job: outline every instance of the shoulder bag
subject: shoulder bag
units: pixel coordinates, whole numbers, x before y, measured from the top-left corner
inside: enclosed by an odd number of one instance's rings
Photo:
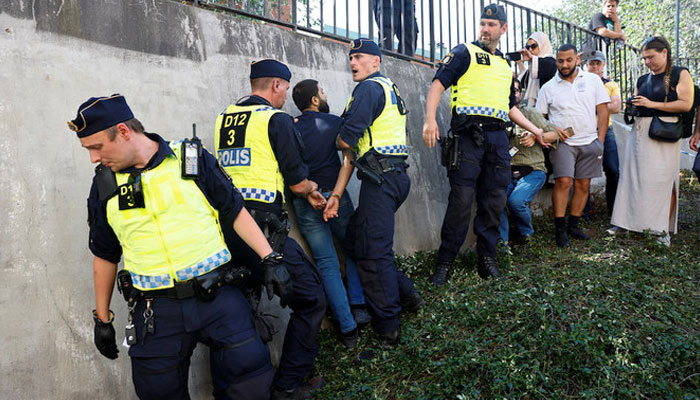
[[[682,120],[679,116],[671,118],[677,118],[677,122],[667,122],[662,120],[657,113],[654,113],[648,133],[649,137],[655,140],[666,142],[677,142],[683,135],[683,125]],[[647,88],[647,93],[651,93],[651,80],[652,74],[649,72],[646,84]],[[667,102],[668,94],[667,92],[664,102]]]

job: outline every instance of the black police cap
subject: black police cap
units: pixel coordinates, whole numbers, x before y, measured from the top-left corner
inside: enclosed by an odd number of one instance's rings
[[[267,77],[280,78],[291,82],[291,73],[289,69],[285,64],[273,59],[263,59],[251,63],[250,79],[253,79]]]
[[[494,4],[490,4],[484,8],[480,19],[491,19],[500,21],[507,22],[506,13],[504,7],[499,5]]]
[[[86,137],[109,128],[122,122],[135,118],[123,95],[116,94],[106,97],[92,97],[79,106],[76,118],[68,123],[69,128],[78,134],[79,138]]]

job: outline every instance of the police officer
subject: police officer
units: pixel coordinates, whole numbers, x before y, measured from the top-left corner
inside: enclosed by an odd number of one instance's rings
[[[297,196],[307,199],[314,208],[321,210],[326,203],[315,182],[308,180],[308,170],[302,159],[300,137],[294,126],[292,117],[279,109],[285,102],[291,74],[287,66],[273,59],[265,59],[251,63],[250,81],[252,94],[227,107],[216,119],[215,142],[217,157],[241,192],[248,208],[276,251],[283,253],[282,263],[291,275],[292,289],[290,299],[281,298],[283,307],[288,303],[292,311],[285,335],[282,356],[273,384],[272,399],[301,398],[324,383],[319,379],[303,382],[310,371],[318,351],[317,335],[325,312],[326,302],[319,272],[297,243],[287,236],[289,225],[283,206],[285,202],[285,184]],[[242,257],[245,264],[255,263],[258,257],[239,236],[225,230],[227,241]],[[263,281],[264,276],[258,276],[258,281]]]
[[[107,358],[117,358],[113,313],[109,308],[118,262],[124,255],[124,271],[120,272],[120,285],[129,301],[129,322],[126,331],[135,389],[140,399],[189,399],[187,386],[190,357],[197,343],[202,342],[209,346],[215,399],[268,399],[273,373],[268,351],[254,327],[249,305],[239,289],[225,284],[223,265],[233,256],[223,240],[219,220],[233,228],[248,241],[263,260],[262,267],[272,277],[278,277],[279,267],[275,254],[243,205],[243,199],[209,152],[203,151],[192,160],[199,172],[191,178],[183,178],[183,145],[179,142],[167,142],[157,134],[145,133],[143,126],[133,115],[123,96],[113,95],[106,97],[92,97],[80,106],[76,117],[68,126],[78,134],[81,145],[89,151],[92,162],[99,163],[88,200],[90,233],[89,247],[95,256],[93,264],[96,302],[94,340],[99,351]],[[277,279],[276,284],[281,288],[285,283]]]
[[[509,118],[525,129],[537,135],[541,144],[542,130],[531,124],[517,109],[514,95],[513,74],[507,62],[496,48],[500,38],[507,30],[506,15],[503,7],[492,4],[484,8],[481,16],[479,40],[469,44],[461,44],[454,48],[442,60],[427,95],[423,139],[428,148],[432,148],[439,137],[436,112],[440,98],[445,89],[451,86],[452,133],[460,136],[452,142],[458,145],[458,159],[448,174],[451,190],[441,233],[442,243],[439,250],[436,271],[430,281],[438,286],[444,284],[449,276],[452,264],[467,235],[472,207],[472,198],[476,193],[477,213],[474,223],[474,231],[477,236],[478,272],[482,278],[500,277],[497,267],[496,245],[499,235],[499,219],[506,202],[506,190],[511,179],[509,141],[504,129]]]
[[[416,311],[425,303],[413,287],[413,282],[394,266],[393,257],[394,214],[406,198],[410,188],[410,181],[407,174],[406,121],[407,110],[396,85],[379,72],[381,53],[376,43],[369,39],[361,38],[353,41],[349,53],[350,66],[354,81],[358,82],[342,116],[343,120],[337,141],[340,150],[354,149],[357,154],[358,178],[362,180],[358,206],[348,228],[347,237],[349,244],[348,253],[356,260],[359,274],[372,317],[372,325],[379,335],[381,345],[388,348],[400,343],[400,330],[399,315],[400,311]]]

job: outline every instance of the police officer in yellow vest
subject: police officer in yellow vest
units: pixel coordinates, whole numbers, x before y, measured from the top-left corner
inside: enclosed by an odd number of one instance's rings
[[[496,248],[500,215],[506,203],[506,190],[511,179],[509,141],[504,129],[509,119],[537,136],[541,142],[542,130],[536,127],[522,115],[516,106],[513,82],[513,72],[497,47],[500,38],[507,30],[506,16],[504,8],[495,4],[484,7],[480,22],[479,40],[469,44],[461,44],[454,48],[442,60],[427,95],[423,139],[428,148],[432,148],[440,137],[436,117],[436,111],[442,93],[451,85],[451,134],[458,135],[452,142],[456,147],[443,150],[448,155],[454,150],[452,162],[445,157],[451,189],[441,233],[442,243],[439,250],[436,272],[430,281],[439,286],[444,284],[449,277],[452,264],[466,237],[471,219],[472,199],[476,194],[477,212],[474,222],[474,231],[477,236],[478,272],[482,278],[501,277],[497,268]],[[449,142],[443,138],[441,145]]]
[[[113,325],[114,315],[109,307],[120,257],[124,257],[124,270],[119,273],[119,287],[130,305],[125,337],[132,363],[133,383],[140,399],[189,399],[187,384],[190,357],[197,343],[201,342],[209,346],[215,399],[268,399],[273,373],[268,350],[261,340],[254,326],[249,305],[239,289],[229,284],[232,270],[224,265],[234,256],[224,242],[220,222],[236,230],[263,259],[262,268],[275,278],[278,289],[284,290],[288,282],[274,252],[246,209],[242,198],[213,156],[205,150],[198,154],[196,141],[189,144],[196,152],[188,154],[191,176],[185,177],[183,143],[166,141],[157,134],[145,133],[143,126],[133,115],[123,96],[114,95],[106,97],[92,97],[79,107],[76,118],[69,122],[69,127],[76,132],[83,147],[88,150],[92,163],[99,163],[88,200],[90,234],[89,247],[94,255],[93,263],[96,305],[93,315],[95,323],[95,345],[106,358],[115,359],[118,353]]]
[[[217,158],[241,192],[254,219],[265,233],[273,249],[283,254],[282,265],[290,272],[292,284],[290,300],[282,299],[283,307],[287,302],[293,311],[285,335],[282,357],[273,382],[272,399],[291,399],[302,398],[324,383],[318,377],[305,383],[305,379],[310,371],[318,351],[317,335],[325,312],[326,302],[319,271],[303,251],[297,242],[287,236],[289,225],[283,206],[285,202],[285,186],[289,187],[294,195],[305,198],[317,209],[323,208],[325,201],[315,182],[308,180],[308,170],[303,162],[301,138],[294,126],[292,117],[279,109],[285,102],[291,74],[287,66],[273,59],[265,59],[251,63],[250,81],[252,94],[227,107],[216,119],[215,142]],[[238,235],[225,228],[224,235],[230,247],[236,251],[244,265],[256,262],[257,256]],[[264,276],[258,276],[253,272],[259,282],[264,282]]]
[[[407,110],[396,85],[379,72],[381,53],[376,43],[369,39],[361,38],[353,41],[349,53],[350,66],[354,81],[358,82],[342,116],[343,120],[337,140],[338,147],[343,150],[352,149],[357,153],[358,178],[362,180],[358,206],[350,222],[347,234],[348,247],[347,252],[356,260],[359,274],[372,318],[372,325],[379,335],[382,346],[391,347],[400,343],[400,331],[399,312],[404,311],[416,311],[425,303],[413,287],[413,282],[394,266],[393,257],[394,214],[409,194],[410,182],[407,172],[406,119]]]

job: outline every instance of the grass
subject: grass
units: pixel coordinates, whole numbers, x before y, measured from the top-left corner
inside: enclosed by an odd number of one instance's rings
[[[443,287],[435,288],[428,283],[435,261],[435,252],[420,253],[397,259],[398,267],[413,279],[428,304],[417,315],[402,315],[402,345],[390,350],[378,350],[377,336],[368,327],[363,331],[358,349],[348,350],[340,345],[332,328],[321,333],[321,349],[315,368],[328,382],[315,399],[554,399],[700,399],[700,184],[691,172],[682,175],[679,228],[670,248],[659,246],[651,235],[631,234],[614,238],[604,234],[609,221],[604,210],[594,208],[594,221],[586,227],[594,239],[588,242],[573,242],[569,249],[559,249],[554,244],[552,214],[534,220],[537,232],[531,245],[514,247],[512,254],[501,262],[506,281],[482,281],[475,272],[476,255],[470,252],[459,257],[451,281]],[[373,348],[376,356],[371,360],[357,360],[358,352]],[[604,207],[604,201],[597,199],[596,204]]]

